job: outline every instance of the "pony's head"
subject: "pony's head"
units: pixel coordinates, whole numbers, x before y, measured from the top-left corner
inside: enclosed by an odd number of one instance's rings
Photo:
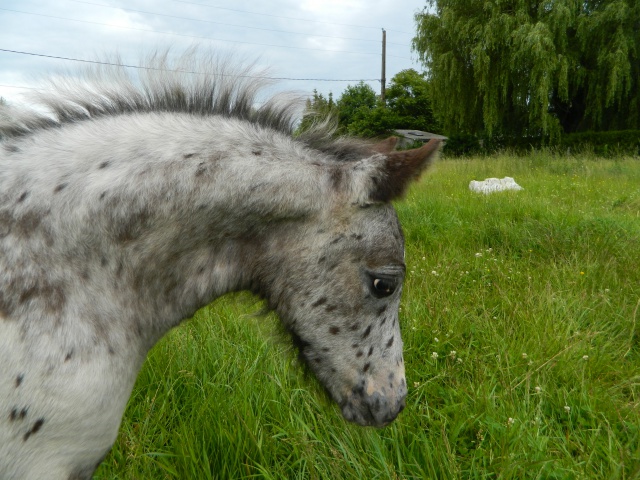
[[[407,390],[398,312],[405,271],[403,235],[396,213],[390,202],[403,195],[411,181],[417,178],[435,156],[440,143],[435,139],[418,149],[407,151],[391,151],[396,139],[391,139],[376,146],[373,154],[356,161],[330,163],[325,166],[326,181],[330,183],[332,194],[325,199],[315,218],[299,222],[287,229],[287,234],[273,237],[259,287],[292,334],[303,358],[340,407],[345,418],[362,425],[384,426],[393,420],[404,407]]]

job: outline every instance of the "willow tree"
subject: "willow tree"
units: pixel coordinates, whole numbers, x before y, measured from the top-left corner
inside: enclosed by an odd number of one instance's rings
[[[636,0],[527,0],[429,0],[424,10],[416,15],[417,33],[413,41],[413,49],[427,69],[433,87],[432,98],[434,112],[447,131],[496,134],[537,135],[556,135],[561,132],[639,128],[640,38],[640,2]]]

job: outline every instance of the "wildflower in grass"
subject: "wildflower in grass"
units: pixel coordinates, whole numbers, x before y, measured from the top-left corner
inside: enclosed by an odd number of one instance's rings
[[[413,384],[414,388],[416,388],[420,386],[420,382],[414,382]]]
[[[584,272],[582,271],[581,270],[580,275],[584,275]]]
[[[483,256],[484,255],[480,252],[476,252],[478,253],[475,253],[475,257],[477,257],[478,258]]]
[[[457,354],[458,353],[454,350],[452,350],[451,352],[450,350],[449,356],[453,359],[455,359]]]
[[[432,352],[431,357],[432,359],[437,360],[438,358],[438,353],[436,352]]]
[[[438,276],[438,273],[434,270],[432,270],[431,273],[432,275],[437,276]]]
[[[583,355],[582,359],[585,361],[587,361],[589,358],[589,356],[587,355]]]
[[[457,359],[457,363],[462,363],[463,361],[463,359],[459,357]]]
[[[565,404],[564,409],[567,413],[570,413],[571,411],[571,407],[566,405]]]
[[[528,357],[529,356],[525,353],[522,353],[522,357],[523,359],[527,359]]]
[[[511,417],[509,417],[507,423],[507,425],[508,427],[514,424],[515,420]]]
[[[539,386],[536,386],[535,388],[535,392],[538,394],[540,394],[542,390],[543,389]]]
[[[439,342],[439,339],[436,337],[434,337],[434,342],[437,343]]]

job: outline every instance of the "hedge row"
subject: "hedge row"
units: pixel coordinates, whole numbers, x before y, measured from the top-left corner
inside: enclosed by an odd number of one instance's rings
[[[572,153],[591,152],[599,156],[609,157],[626,155],[633,156],[640,156],[640,130],[627,130],[623,131],[593,132],[574,133],[562,135],[560,139],[553,141],[546,137],[504,137],[496,136],[489,138],[485,138],[467,134],[454,134],[449,137],[444,148],[444,154],[451,156],[459,156],[485,154],[503,150],[509,150],[519,153],[525,153],[534,149],[539,149],[545,147],[554,149],[561,153]]]

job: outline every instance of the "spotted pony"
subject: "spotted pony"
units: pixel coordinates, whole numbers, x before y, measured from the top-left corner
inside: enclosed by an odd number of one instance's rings
[[[435,140],[413,151],[394,151],[394,139],[376,143],[334,137],[326,124],[297,137],[291,135],[300,101],[289,95],[276,95],[258,105],[264,75],[254,67],[233,67],[211,55],[189,52],[172,61],[168,53],[152,55],[134,74],[125,67],[97,66],[75,77],[55,77],[31,99],[41,108],[3,107],[0,111],[0,479],[88,479],[111,448],[136,377],[148,351],[163,335],[219,296],[231,291],[250,290],[261,296],[289,330],[304,359],[349,420],[361,425],[385,426],[404,408],[407,393],[398,312],[405,267],[402,231],[391,201],[400,197],[434,157],[439,146]]]

